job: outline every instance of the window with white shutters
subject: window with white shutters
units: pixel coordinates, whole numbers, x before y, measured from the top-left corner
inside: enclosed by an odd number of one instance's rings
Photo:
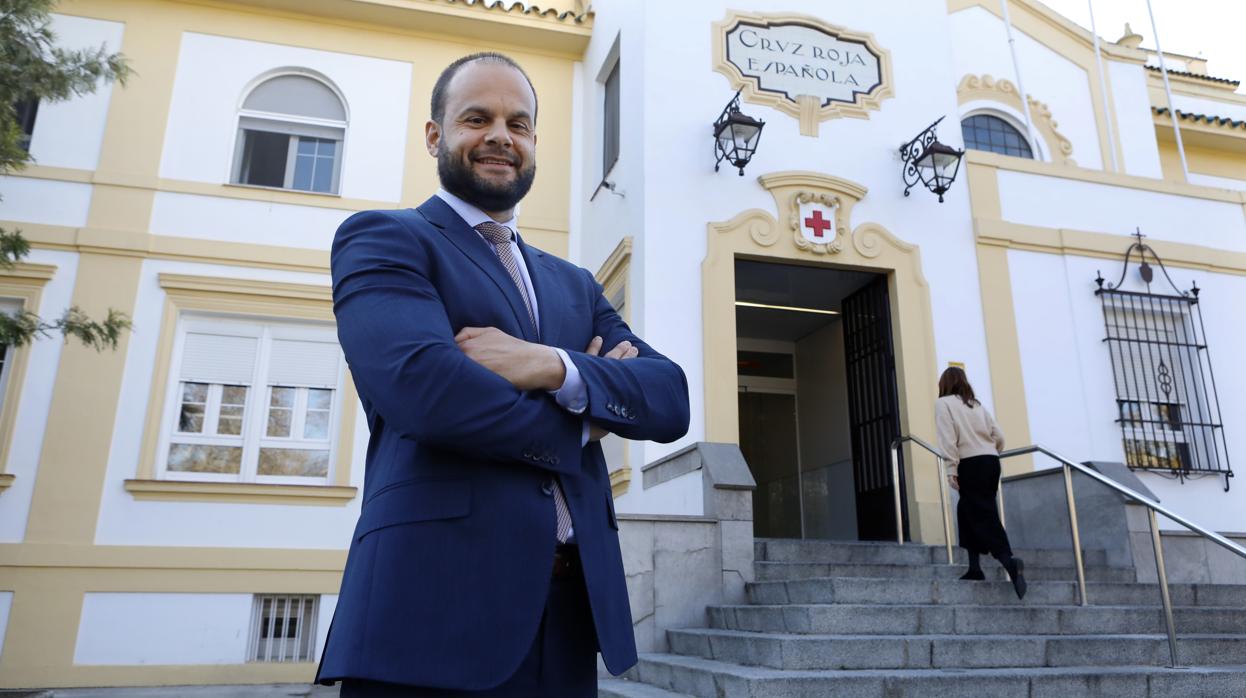
[[[326,483],[333,453],[342,356],[332,329],[325,327],[185,317],[179,330],[175,355],[177,366],[171,382],[161,467],[165,478],[216,481]]]

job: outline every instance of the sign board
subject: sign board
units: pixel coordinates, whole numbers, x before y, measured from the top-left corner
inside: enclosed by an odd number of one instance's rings
[[[868,118],[870,110],[878,109],[883,99],[893,96],[890,54],[878,46],[871,35],[851,31],[802,15],[758,15],[733,12],[714,26],[714,68],[727,76],[746,101],[775,107],[799,119],[802,135],[816,136],[820,121],[841,117]]]

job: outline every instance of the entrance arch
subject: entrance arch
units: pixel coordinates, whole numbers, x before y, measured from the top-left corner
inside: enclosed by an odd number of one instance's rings
[[[901,432],[932,436],[935,432],[934,407],[937,380],[930,289],[922,271],[919,247],[900,240],[879,224],[869,222],[850,228],[852,208],[866,195],[867,188],[844,179],[808,171],[787,171],[762,175],[758,181],[774,198],[778,217],[758,208],[744,211],[727,221],[707,225],[707,253],[702,265],[702,299],[706,440],[739,444],[735,296],[736,292],[735,261],[741,259],[874,272],[886,275],[890,299]],[[911,539],[928,543],[943,543],[938,476],[932,455],[906,450],[904,464]],[[801,205],[812,202],[834,210],[834,237],[823,243],[812,242],[801,233]]]

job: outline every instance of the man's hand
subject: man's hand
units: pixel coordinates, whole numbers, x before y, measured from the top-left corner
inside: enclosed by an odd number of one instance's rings
[[[947,477],[949,484],[953,490],[959,491],[960,488],[958,475],[954,474],[949,474]]]
[[[627,340],[623,340],[603,356],[609,358],[623,360],[634,358],[638,356],[638,349]],[[584,353],[594,356],[598,355],[603,344],[603,339],[599,336],[594,336]],[[590,425],[590,441],[598,441],[611,433],[607,430],[596,425]]]
[[[520,390],[558,390],[565,380],[565,368],[560,357],[551,347],[532,343],[511,336],[493,327],[479,328],[465,327],[455,337],[456,344],[468,357],[504,378]]]

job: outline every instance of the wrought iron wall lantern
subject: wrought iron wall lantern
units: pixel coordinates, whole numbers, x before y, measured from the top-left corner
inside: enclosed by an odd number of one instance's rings
[[[715,171],[719,170],[720,164],[724,159],[732,166],[738,168],[740,177],[744,175],[744,168],[750,161],[755,153],[764,122],[744,114],[740,110],[740,91],[733,98],[724,109],[713,125],[714,137],[714,146],[716,158]]]
[[[957,175],[964,151],[955,149],[937,140],[936,127],[945,117],[940,117],[915,138],[900,147],[900,152],[904,163],[902,174],[906,187],[903,195],[909,196],[910,190],[920,182],[928,189],[939,197],[939,203],[943,202],[943,195],[949,190]]]

